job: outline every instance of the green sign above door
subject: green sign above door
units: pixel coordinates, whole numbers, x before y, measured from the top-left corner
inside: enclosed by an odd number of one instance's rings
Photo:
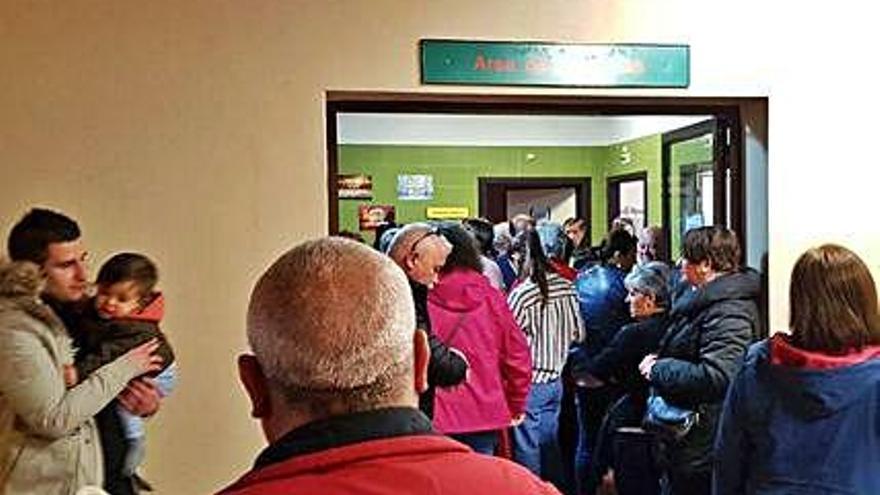
[[[422,84],[562,86],[575,87],[625,87],[686,88],[689,84],[689,45],[629,44],[573,44],[518,42],[487,42],[452,40],[420,40]]]

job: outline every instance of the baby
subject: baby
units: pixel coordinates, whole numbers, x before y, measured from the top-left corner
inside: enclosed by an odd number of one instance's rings
[[[65,381],[68,386],[74,385],[102,366],[114,360],[136,346],[155,338],[160,344],[157,354],[162,357],[162,370],[155,378],[160,395],[164,397],[170,393],[176,378],[173,351],[158,325],[164,314],[164,297],[154,289],[159,278],[156,267],[146,256],[133,253],[121,253],[112,257],[100,268],[97,278],[97,294],[80,322],[81,346],[77,351],[74,366],[65,368]],[[128,445],[123,471],[125,476],[134,476],[145,454],[145,434],[142,419],[119,407],[119,412]]]

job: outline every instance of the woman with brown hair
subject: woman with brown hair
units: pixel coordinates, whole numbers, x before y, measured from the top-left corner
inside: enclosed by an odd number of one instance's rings
[[[868,268],[858,256],[844,247],[829,244],[809,250],[800,257],[793,270],[790,287],[790,335],[778,334],[753,346],[727,397],[718,435],[714,485],[716,494],[843,493],[880,494],[880,324],[876,286]]]
[[[736,234],[723,226],[708,226],[689,230],[684,238],[682,273],[691,288],[674,299],[669,318],[670,324],[661,342],[657,355],[648,355],[638,367],[649,382],[655,394],[671,405],[694,412],[696,420],[688,430],[679,432],[672,438],[661,437],[662,455],[659,459],[665,480],[663,494],[709,495],[711,488],[713,445],[717,423],[728,387],[738,372],[748,346],[758,335],[758,298],[760,287],[760,278],[757,272],[740,267],[741,250]]]
[[[439,281],[428,294],[429,313],[435,335],[446,345],[459,350],[465,355],[469,364],[468,376],[464,383],[454,387],[438,389],[435,397],[434,429],[470,446],[477,452],[491,455],[498,445],[499,432],[514,423],[518,424],[524,418],[532,371],[532,364],[527,340],[507,305],[503,293],[491,285],[489,279],[483,275],[480,257],[473,239],[462,226],[451,222],[438,225],[437,232],[450,243],[452,249],[441,270]]]

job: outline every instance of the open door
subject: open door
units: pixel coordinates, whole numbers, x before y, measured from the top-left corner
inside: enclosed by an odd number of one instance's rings
[[[611,228],[613,220],[619,217],[630,219],[637,233],[647,226],[648,214],[648,172],[635,173],[609,177],[607,181],[607,229]]]
[[[693,228],[709,225],[723,225],[736,231],[743,241],[741,201],[734,201],[742,185],[739,181],[741,174],[737,173],[736,161],[731,154],[731,140],[735,133],[730,119],[716,118],[664,134],[662,140],[663,191],[663,223],[667,232],[666,238],[673,261],[680,255],[684,233]]]
[[[551,220],[561,223],[568,217],[576,217],[590,218],[591,192],[591,179],[587,177],[479,177],[478,181],[479,195],[479,215],[495,223],[504,221],[519,213],[535,214],[530,207],[546,212]]]

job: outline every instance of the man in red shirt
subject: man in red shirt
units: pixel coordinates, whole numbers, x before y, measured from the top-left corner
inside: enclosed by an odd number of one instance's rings
[[[253,469],[220,493],[224,494],[367,493],[423,494],[456,493],[555,494],[555,490],[520,467],[503,459],[476,454],[467,447],[434,432],[427,417],[417,409],[418,393],[426,388],[429,348],[425,334],[416,328],[414,305],[405,273],[389,258],[357,243],[339,238],[326,238],[301,244],[279,258],[261,277],[251,295],[247,321],[248,338],[254,354],[239,357],[240,376],[250,398],[253,416],[260,420],[269,445],[258,457]]]

